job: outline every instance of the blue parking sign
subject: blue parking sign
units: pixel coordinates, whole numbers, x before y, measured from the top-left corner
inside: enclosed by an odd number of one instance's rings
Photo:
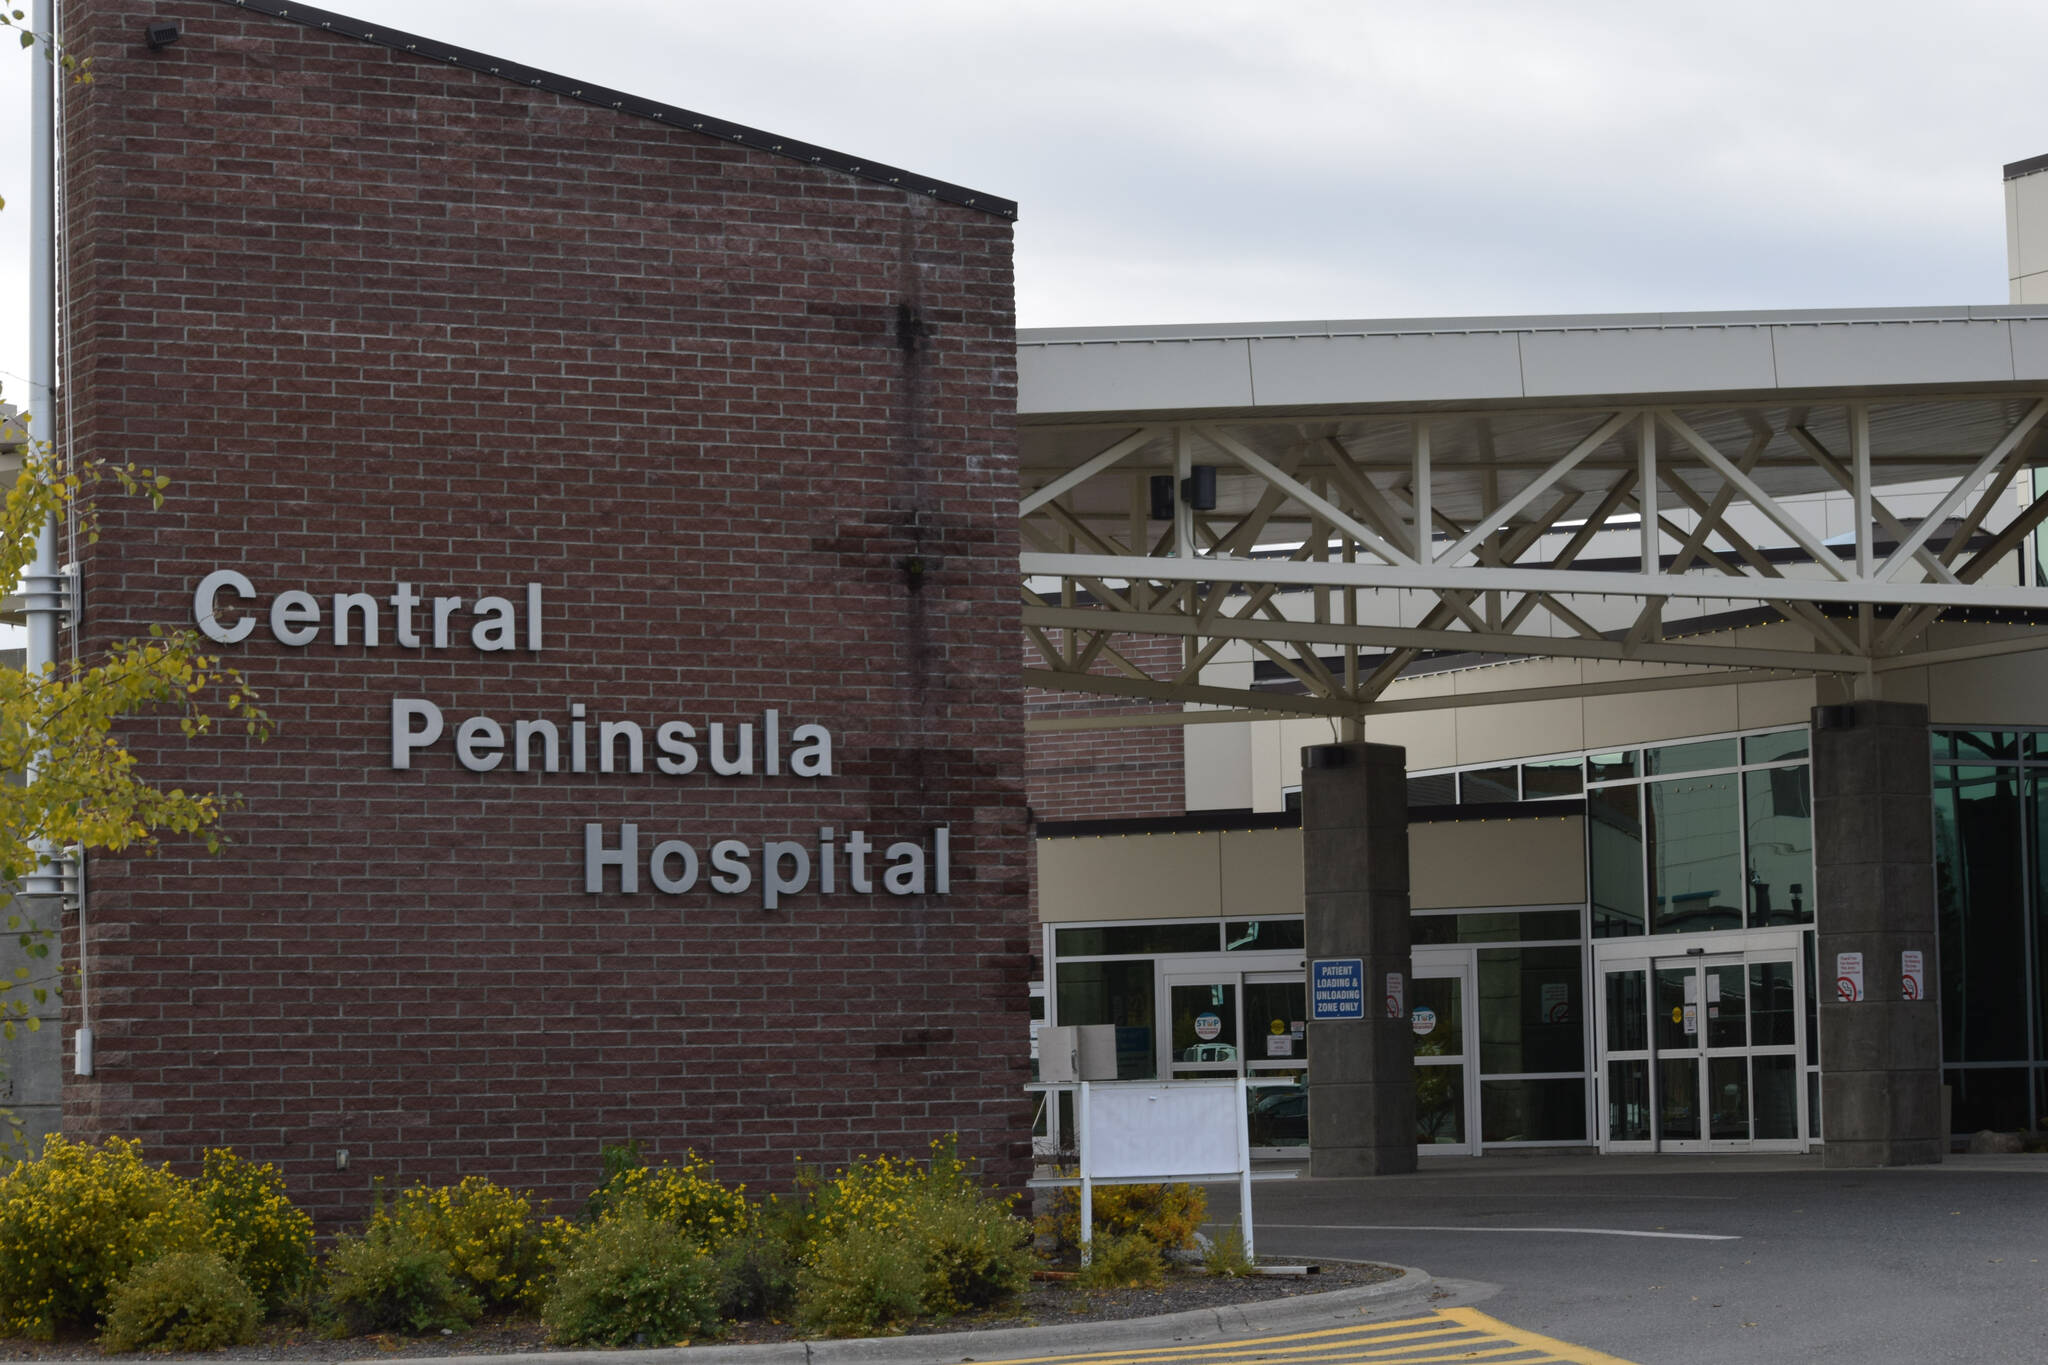
[[[1318,1021],[1361,1020],[1365,1018],[1365,983],[1362,958],[1318,959],[1311,961],[1310,982],[1310,1019]]]

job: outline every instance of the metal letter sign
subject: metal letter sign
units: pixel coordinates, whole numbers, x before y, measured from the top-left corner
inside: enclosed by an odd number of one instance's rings
[[[1365,981],[1362,958],[1317,959],[1311,963],[1310,986],[1310,1019],[1316,1021],[1361,1020],[1365,1018]]]

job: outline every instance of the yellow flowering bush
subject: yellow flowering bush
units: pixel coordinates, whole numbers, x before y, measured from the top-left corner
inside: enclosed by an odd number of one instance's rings
[[[529,1197],[516,1194],[482,1177],[469,1176],[453,1186],[408,1188],[387,1207],[379,1207],[372,1217],[369,1232],[392,1234],[442,1252],[456,1281],[489,1307],[531,1296],[543,1263],[543,1231],[535,1225]]]
[[[682,1166],[626,1166],[615,1171],[592,1197],[592,1206],[604,1221],[635,1211],[644,1213],[715,1255],[724,1245],[747,1231],[751,1213],[742,1185],[727,1187],[716,1180],[712,1164],[691,1151]]]
[[[203,1250],[207,1225],[205,1211],[191,1184],[164,1167],[144,1164],[138,1143],[110,1137],[98,1148],[53,1134],[46,1138],[40,1158],[16,1163],[0,1180],[0,1334],[51,1339],[60,1327],[95,1325],[103,1314],[111,1287],[135,1267],[170,1252]]]
[[[254,1164],[223,1148],[206,1151],[198,1191],[207,1218],[207,1241],[234,1269],[264,1310],[273,1309],[301,1285],[310,1271],[313,1224],[310,1217],[291,1203],[281,1174],[271,1163]]]
[[[1160,1252],[1190,1249],[1207,1213],[1206,1194],[1200,1187],[1186,1184],[1100,1185],[1094,1187],[1092,1237],[1096,1240],[1130,1235],[1144,1236]],[[1037,1219],[1037,1233],[1052,1240],[1055,1255],[1065,1260],[1077,1256],[1079,1239],[1079,1192],[1070,1187],[1057,1190],[1052,1199],[1050,1211]]]
[[[804,1176],[811,1203],[804,1222],[808,1241],[796,1279],[797,1314],[812,1328],[843,1335],[887,1331],[914,1316],[940,1317],[1006,1302],[1024,1287],[1037,1260],[1030,1246],[1031,1229],[1011,1211],[1012,1201],[979,1184],[951,1138],[935,1141],[928,1161],[865,1158],[826,1181]]]

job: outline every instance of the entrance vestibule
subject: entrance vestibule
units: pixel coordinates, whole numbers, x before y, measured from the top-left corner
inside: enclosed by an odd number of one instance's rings
[[[1814,1128],[1807,1074],[1812,1016],[1804,967],[1805,933],[1770,933],[1675,936],[1670,940],[1597,946],[1599,1141],[1602,1152],[1806,1151]]]

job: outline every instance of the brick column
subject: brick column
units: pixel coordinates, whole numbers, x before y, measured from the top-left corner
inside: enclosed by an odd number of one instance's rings
[[[1364,962],[1365,1018],[1354,1021],[1308,1023],[1310,1174],[1337,1177],[1413,1172],[1417,1164],[1412,1038],[1406,1018],[1388,1018],[1382,1003],[1386,973],[1411,977],[1405,749],[1381,744],[1345,743],[1304,748],[1302,797],[1306,958],[1359,958]]]
[[[1941,1117],[1938,980],[1934,969],[1937,929],[1933,871],[1931,779],[1927,709],[1917,704],[1863,701],[1815,708],[1813,761],[1819,1014],[1824,1162],[1827,1167],[1873,1167],[1940,1162],[1948,1144]],[[1863,955],[1864,998],[1852,1004],[1837,999],[1838,960],[1843,952]],[[1924,999],[1905,1000],[1901,977],[1901,954],[1917,950],[1926,964]]]

